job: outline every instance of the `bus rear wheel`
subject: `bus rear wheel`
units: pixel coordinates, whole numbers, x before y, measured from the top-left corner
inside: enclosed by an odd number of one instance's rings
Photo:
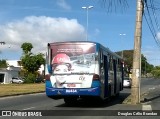
[[[64,97],[64,100],[65,104],[69,105],[73,105],[77,103],[77,99],[79,98],[76,97]]]

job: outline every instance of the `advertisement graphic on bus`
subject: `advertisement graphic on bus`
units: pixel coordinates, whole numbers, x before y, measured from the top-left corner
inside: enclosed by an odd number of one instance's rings
[[[91,86],[93,75],[93,74],[98,71],[95,71],[97,65],[96,56],[96,48],[94,44],[63,44],[59,45],[51,45],[51,61],[52,71],[52,75],[50,78],[50,82],[51,80],[52,87],[59,88],[90,88]]]

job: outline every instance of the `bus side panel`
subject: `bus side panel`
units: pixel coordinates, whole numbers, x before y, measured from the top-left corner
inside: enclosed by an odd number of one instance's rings
[[[123,86],[124,74],[124,63],[121,63],[121,74],[122,72],[121,77],[121,82],[122,82],[121,86],[121,90],[123,90]]]
[[[103,88],[105,88],[104,92],[104,96],[105,98],[110,96],[110,91],[108,83],[108,63],[107,56],[104,56],[104,70],[105,80],[104,78],[105,82],[104,80],[105,87]]]
[[[121,64],[123,64],[121,60],[119,58],[118,63],[118,67],[117,65],[118,69],[117,67],[117,72],[118,86],[118,91],[124,90],[123,89],[123,65]]]
[[[116,67],[117,63],[116,65],[116,60],[113,60],[113,64],[114,76],[114,94],[118,93],[117,92],[117,82],[118,84],[117,78],[118,80],[117,75],[117,65]]]

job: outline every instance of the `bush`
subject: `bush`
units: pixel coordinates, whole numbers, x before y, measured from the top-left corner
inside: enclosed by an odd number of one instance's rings
[[[152,70],[152,72],[151,72],[155,78],[160,78],[160,70],[158,69],[154,69],[156,70]]]
[[[36,74],[29,73],[26,77],[24,83],[34,83],[36,78]]]

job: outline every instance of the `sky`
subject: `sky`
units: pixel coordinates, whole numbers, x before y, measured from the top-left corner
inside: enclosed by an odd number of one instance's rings
[[[37,53],[41,52],[44,53],[47,51],[47,43],[63,41],[80,41],[78,40],[86,41],[86,34],[88,34],[88,41],[91,41],[100,43],[111,50],[115,52],[123,50],[132,50],[134,47],[134,33],[135,29],[136,9],[136,0],[127,0],[128,6],[126,4],[122,6],[118,5],[115,8],[112,4],[112,10],[108,11],[109,6],[100,0],[0,0],[0,42],[5,42],[5,45],[0,45],[0,58],[8,60],[20,60],[22,53],[21,45],[25,42],[32,43],[33,47],[32,52]],[[142,53],[146,57],[148,62],[156,66],[160,65],[160,48],[156,43],[146,23],[145,19],[143,19],[142,34]],[[88,31],[87,28],[87,10],[81,8],[84,6],[93,6],[93,8],[88,10]],[[157,32],[159,39],[160,41],[160,33]]]

